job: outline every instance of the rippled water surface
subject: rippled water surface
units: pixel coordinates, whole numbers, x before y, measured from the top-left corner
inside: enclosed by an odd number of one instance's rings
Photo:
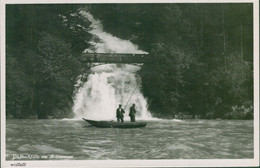
[[[216,159],[253,158],[253,121],[230,121],[224,120],[220,121],[210,120],[194,120],[178,121],[174,120],[152,121],[148,121],[146,128],[130,129],[104,128],[94,128],[84,121],[66,120],[7,120],[6,129],[6,148],[7,160],[13,160],[20,159],[24,160],[55,159],[70,159],[77,160],[100,159]]]

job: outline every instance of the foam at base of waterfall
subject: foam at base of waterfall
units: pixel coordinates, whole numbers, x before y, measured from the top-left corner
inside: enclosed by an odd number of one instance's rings
[[[147,102],[140,90],[141,85],[139,77],[134,73],[140,68],[130,65],[123,65],[119,67],[113,64],[109,64],[111,65],[106,65],[92,68],[93,73],[89,75],[86,83],[79,89],[74,98],[74,105],[73,110],[76,118],[86,118],[96,120],[111,120],[115,119],[116,115],[116,110],[121,103],[125,111],[125,115],[129,116],[128,115],[130,107],[135,102],[137,112],[136,117],[140,119],[146,119],[151,118],[151,114],[147,109]]]

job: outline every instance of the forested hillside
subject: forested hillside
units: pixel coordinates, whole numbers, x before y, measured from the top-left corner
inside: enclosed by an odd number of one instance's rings
[[[122,38],[127,38],[138,44],[141,48],[149,52],[154,60],[154,64],[147,64],[143,66],[140,72],[142,79],[143,94],[149,99],[149,108],[155,116],[168,118],[180,113],[194,115],[199,115],[204,118],[235,118],[244,119],[253,117],[253,63],[253,17],[252,4],[177,4],[161,5],[109,5],[97,6],[92,12],[102,19],[106,31],[110,32]],[[98,11],[101,7],[102,12]]]
[[[45,118],[48,116],[54,116],[60,118],[71,116],[72,97],[75,83],[77,77],[81,72],[80,63],[77,57],[89,45],[84,41],[91,37],[89,34],[76,26],[78,19],[70,15],[80,6],[70,5],[7,5],[6,32],[6,41],[7,45],[6,52],[6,109],[7,117],[24,118]],[[64,23],[62,16],[67,16],[71,19]]]
[[[104,30],[120,38],[129,40],[138,45],[140,49],[148,51],[154,64],[145,64],[138,73],[142,79],[142,90],[149,103],[149,109],[155,117],[171,118],[180,113],[194,115],[199,115],[203,118],[246,119],[253,119],[253,4],[241,4],[120,4],[87,5],[87,9],[97,18],[103,22]],[[50,115],[59,118],[72,116],[71,106],[74,87],[77,76],[82,73],[78,56],[84,49],[91,47],[88,42],[92,36],[79,25],[89,26],[87,22],[75,13],[80,8],[86,8],[86,5],[8,5],[6,9],[6,94],[6,112],[8,117],[25,118],[36,116],[43,119]]]

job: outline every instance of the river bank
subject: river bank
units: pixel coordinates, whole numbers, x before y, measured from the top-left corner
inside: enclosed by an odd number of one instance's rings
[[[252,115],[238,116],[240,117],[234,116],[229,116],[225,118],[209,117],[204,118],[200,116],[197,115],[196,114],[194,118],[192,115],[181,115],[183,116],[178,115],[170,117],[163,116],[155,117],[159,119],[170,120],[174,119],[185,120],[253,120],[253,116]],[[57,118],[54,116],[48,116],[45,118],[39,118],[36,116],[31,116],[24,118],[16,118],[12,116],[8,115],[10,116],[6,116],[6,119],[30,119],[34,120],[49,119],[49,120],[54,119],[72,119],[74,118],[70,116],[70,117]]]

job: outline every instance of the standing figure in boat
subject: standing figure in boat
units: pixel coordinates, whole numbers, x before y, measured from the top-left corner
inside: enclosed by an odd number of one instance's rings
[[[122,109],[122,105],[120,103],[119,106],[116,111],[117,122],[121,122],[119,121],[124,122],[124,115],[125,111]]]
[[[134,103],[130,108],[129,117],[130,115],[131,122],[135,122],[135,116],[136,112],[135,105]]]

